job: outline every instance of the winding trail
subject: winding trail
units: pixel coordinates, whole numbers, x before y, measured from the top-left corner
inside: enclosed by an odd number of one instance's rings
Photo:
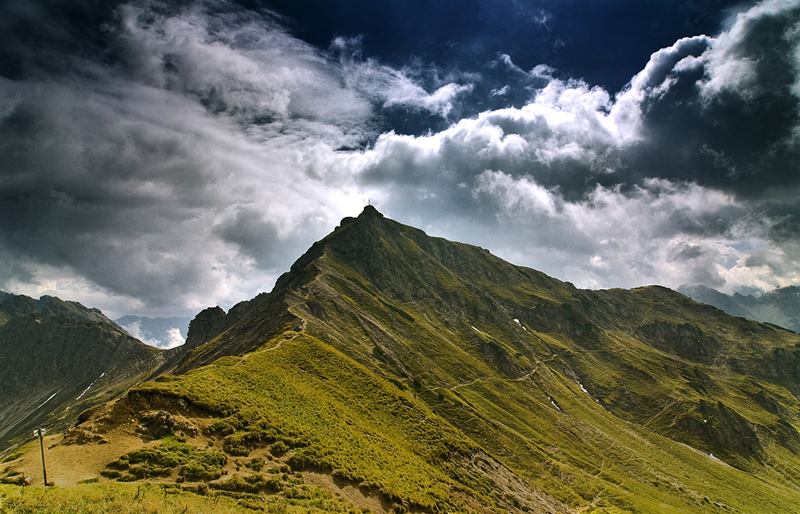
[[[454,392],[456,389],[473,385],[476,383],[494,380],[505,382],[523,381],[529,378],[534,374],[538,372],[539,366],[540,364],[544,364],[544,361],[539,361],[533,370],[517,378],[503,378],[495,376],[482,377],[466,382],[464,382],[448,388],[438,387],[434,389],[447,389]]]
[[[254,355],[261,354],[268,352],[274,351],[278,349],[285,343],[291,341],[304,334],[306,329],[306,320],[302,318],[298,318],[302,320],[302,326],[299,332],[295,332],[295,334],[288,338],[284,337],[275,345],[269,348],[264,349],[250,352],[240,357],[240,361],[233,366],[235,367],[241,364],[250,357]]]

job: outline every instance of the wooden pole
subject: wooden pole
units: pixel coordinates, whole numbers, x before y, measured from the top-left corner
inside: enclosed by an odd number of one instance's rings
[[[41,455],[42,461],[43,473],[44,485],[46,486],[48,485],[46,472],[45,461],[43,442],[44,430],[45,429],[41,428],[36,431],[38,433],[40,440]]]

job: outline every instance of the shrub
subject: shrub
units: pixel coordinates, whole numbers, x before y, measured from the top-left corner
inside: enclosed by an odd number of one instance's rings
[[[152,477],[169,475],[177,466],[182,465],[179,471],[180,475],[189,480],[209,480],[219,478],[222,473],[222,468],[227,462],[227,458],[224,453],[214,449],[203,450],[175,440],[169,439],[156,447],[139,449],[124,455],[118,460],[108,466],[113,469],[103,471],[100,475],[122,481],[130,481]]]
[[[280,440],[272,444],[270,448],[270,452],[274,455],[279,456],[287,452],[289,448],[284,441]]]
[[[259,472],[263,469],[264,461],[262,457],[258,457],[251,459],[251,460],[246,466],[254,471]]]

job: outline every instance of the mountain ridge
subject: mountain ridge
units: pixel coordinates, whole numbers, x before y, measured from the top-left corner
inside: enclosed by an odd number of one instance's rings
[[[72,432],[142,438],[149,446],[173,436],[195,448],[212,448],[230,457],[205,483],[209,489],[275,494],[284,502],[288,485],[259,487],[278,469],[288,469],[311,488],[321,476],[331,477],[326,487],[336,495],[347,483],[381,499],[380,512],[572,512],[710,512],[726,503],[742,511],[792,512],[800,496],[800,449],[799,418],[800,336],[768,325],[735,318],[660,286],[588,292],[530,269],[512,265],[478,247],[427,236],[423,231],[394,222],[368,206],[358,218],[345,218],[333,232],[310,247],[277,282],[272,291],[242,305],[241,316],[209,327],[205,342],[182,354],[168,372],[136,387],[114,403],[87,412]],[[154,479],[131,455],[103,471],[105,478]],[[181,467],[161,468],[167,482],[181,481]],[[240,465],[259,458],[266,472]],[[68,435],[59,445],[66,452],[76,444]],[[768,500],[763,498],[764,483],[772,491]]]
[[[800,332],[800,286],[789,286],[765,293],[757,297],[738,293],[727,295],[707,286],[697,285],[693,286],[683,285],[677,290],[699,302],[714,306],[733,316],[742,317],[776,325],[796,333]]]
[[[79,302],[64,301],[56,297],[43,296],[38,300],[22,295],[0,292],[0,313],[4,314],[0,329],[0,406],[0,440],[4,445],[21,436],[26,436],[33,427],[48,425],[53,429],[63,429],[75,422],[81,410],[112,399],[147,377],[164,360],[161,351],[145,345],[131,336],[98,309],[84,307]]]

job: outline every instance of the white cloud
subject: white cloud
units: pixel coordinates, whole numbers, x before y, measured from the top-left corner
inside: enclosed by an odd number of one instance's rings
[[[170,349],[185,344],[185,339],[181,336],[179,328],[172,328],[168,329],[163,340],[153,337],[148,337],[149,334],[143,333],[140,321],[135,321],[122,327],[125,330],[132,336],[137,339],[148,345],[165,349]]]
[[[525,73],[505,54],[498,58],[527,84],[539,85],[525,105],[484,112],[423,136],[375,132],[375,113],[387,108],[418,110],[449,119],[473,85],[435,78],[424,88],[411,69],[398,70],[362,56],[359,39],[336,39],[325,53],[290,36],[270,18],[234,9],[209,10],[201,3],[165,16],[142,5],[121,7],[119,27],[110,27],[110,52],[121,61],[116,66],[76,60],[72,78],[50,77],[44,71],[19,81],[0,79],[0,185],[2,189],[0,287],[32,295],[53,294],[110,310],[110,314],[155,314],[163,308],[185,312],[215,303],[227,306],[265,290],[309,244],[331,230],[344,215],[356,215],[369,199],[388,215],[451,238],[489,246],[504,257],[587,287],[635,286],[655,282],[672,286],[699,281],[731,290],[744,286],[766,287],[797,282],[800,251],[790,243],[776,243],[768,237],[776,220],[756,215],[751,203],[693,180],[647,178],[650,169],[629,169],[628,155],[651,149],[650,110],[691,81],[680,100],[690,102],[728,90],[754,91],[754,62],[742,45],[760,17],[792,9],[796,2],[768,1],[742,14],[719,38],[689,37],[654,53],[644,69],[616,96],[579,80],[562,80],[545,64]],[[696,152],[730,168],[728,149],[706,146]],[[784,37],[796,48],[797,35],[789,30]],[[340,149],[357,147],[374,140],[366,151]],[[508,85],[489,94],[508,95]]]
[[[181,336],[180,331],[178,328],[173,327],[168,330],[167,344],[163,347],[166,349],[170,349],[179,346],[183,345],[185,343],[185,339]]]
[[[558,197],[551,192],[547,190],[527,177],[515,180],[510,176],[502,172],[488,170],[477,177],[476,185],[472,193],[477,196],[482,193],[488,194],[501,199],[502,208],[505,212],[514,213],[518,216],[525,217],[538,213],[549,217],[558,215],[556,204]]]
[[[401,70],[382,65],[373,59],[361,59],[361,38],[350,38],[336,37],[330,46],[339,56],[339,61],[347,88],[360,93],[385,107],[400,105],[422,109],[446,117],[452,109],[457,96],[472,90],[473,84],[444,83],[430,94],[427,91]]]
[[[492,89],[489,93],[493,96],[502,96],[507,95],[510,90],[510,85],[506,85],[501,88]]]
[[[783,251],[768,242],[768,226],[742,216],[747,211],[730,196],[692,184],[678,184],[665,181],[650,181],[646,188],[638,188],[630,193],[598,186],[586,200],[570,202],[533,184],[526,178],[515,180],[505,174],[492,173],[479,180],[476,190],[500,198],[500,227],[516,235],[516,241],[498,251],[501,255],[572,281],[582,287],[627,287],[656,282],[674,288],[684,283],[704,283],[731,292],[747,285],[766,289],[793,283],[800,269],[798,263],[787,260]],[[769,255],[788,268],[776,276],[774,264],[765,263],[757,268],[746,263],[760,252],[753,249],[756,243],[759,248],[768,248]],[[738,243],[743,240],[752,241],[746,248]]]
[[[800,4],[795,0],[766,0],[747,10],[736,15],[730,28],[719,35],[713,42],[712,47],[701,57],[707,73],[701,83],[703,96],[712,97],[726,91],[735,93],[747,99],[751,99],[759,94],[760,82],[758,69],[761,59],[753,54],[753,34],[770,31],[775,29],[770,20],[785,19],[796,20],[791,29],[785,31],[779,36],[794,49],[796,60],[800,52],[800,32],[798,32],[797,18],[800,13]],[[781,51],[777,47],[766,51]]]

